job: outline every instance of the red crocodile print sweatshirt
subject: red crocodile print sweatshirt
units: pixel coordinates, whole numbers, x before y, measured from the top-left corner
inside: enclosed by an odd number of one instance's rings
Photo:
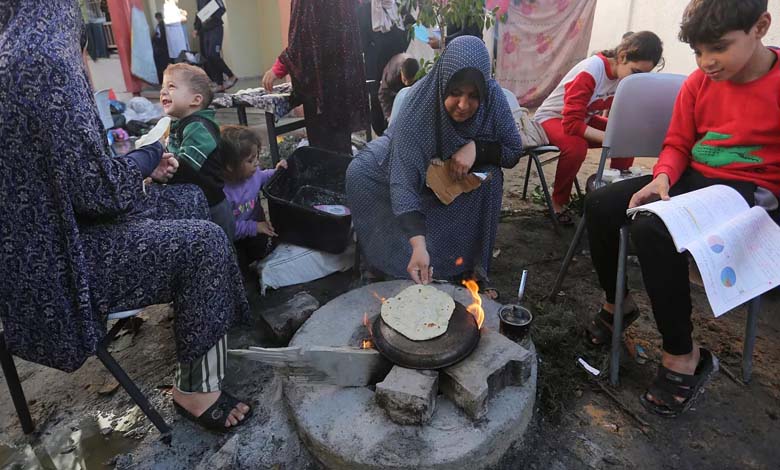
[[[716,82],[710,79],[700,70],[693,72],[683,85],[676,101],[669,129],[659,159],[654,168],[654,176],[665,172],[669,177],[671,184],[675,184],[688,166],[707,177],[747,181],[753,182],[776,195],[780,195],[780,60],[776,60],[770,71],[762,77],[748,83]]]

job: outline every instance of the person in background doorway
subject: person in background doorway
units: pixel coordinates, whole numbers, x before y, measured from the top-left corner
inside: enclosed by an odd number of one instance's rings
[[[216,85],[215,92],[223,92],[236,84],[238,79],[224,61],[222,57],[222,46],[224,31],[222,17],[226,12],[223,0],[214,0],[220,7],[203,23],[197,15],[194,25],[195,33],[200,39],[201,53],[205,60],[205,69],[209,77]],[[197,0],[198,11],[202,10],[211,0]]]
[[[367,128],[368,122],[368,94],[365,81],[365,74],[356,14],[357,0],[292,0],[288,46],[279,56],[272,68],[264,73],[263,84],[267,91],[272,91],[274,81],[290,74],[293,86],[293,103],[303,105],[308,139],[311,146],[342,153],[351,154],[351,132]]]
[[[170,62],[165,25],[162,13],[158,12],[154,14],[157,22],[152,39],[153,54],[158,77],[158,81],[162,86],[163,78],[163,74],[167,66]]]
[[[405,53],[401,53],[393,57],[388,63],[384,69],[378,95],[385,121],[389,120],[392,110],[395,98],[399,91],[404,88],[413,84],[420,67],[419,63],[416,59]]]
[[[367,86],[370,97],[371,126],[377,135],[382,135],[389,124],[379,98],[379,87],[385,67],[392,57],[406,51],[412,39],[405,28],[415,22],[414,18],[406,12],[394,10],[390,7],[386,9],[386,3],[381,0],[362,0],[357,8],[358,22],[365,65],[366,80],[370,81]],[[376,9],[378,2],[382,6],[381,10]]]

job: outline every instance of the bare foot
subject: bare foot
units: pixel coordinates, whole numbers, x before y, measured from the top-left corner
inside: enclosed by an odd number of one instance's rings
[[[216,402],[222,392],[220,391],[204,393],[190,393],[186,394],[173,387],[173,400],[179,405],[195,417],[199,417],[212,405]],[[231,412],[224,423],[226,428],[236,425],[245,418],[245,415],[249,412],[250,407],[243,403],[239,403]]]
[[[623,306],[623,313],[630,312],[637,308],[636,304],[630,294],[629,294],[624,297]],[[614,313],[615,304],[605,302],[603,305],[603,309],[610,313]]]

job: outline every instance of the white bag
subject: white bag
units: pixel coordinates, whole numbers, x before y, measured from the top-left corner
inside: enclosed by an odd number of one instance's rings
[[[355,243],[350,244],[342,254],[333,254],[289,244],[283,243],[276,247],[272,253],[258,263],[258,269],[261,279],[261,294],[264,295],[268,287],[273,289],[312,281],[336,272],[345,272],[354,266]]]
[[[521,137],[523,148],[528,148],[549,145],[549,140],[542,126],[532,118],[528,109],[523,107],[513,110],[513,116]]]

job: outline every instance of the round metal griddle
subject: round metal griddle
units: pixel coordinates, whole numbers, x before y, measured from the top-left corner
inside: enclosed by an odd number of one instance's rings
[[[374,343],[377,350],[394,364],[413,369],[438,369],[453,365],[469,355],[479,343],[480,334],[474,316],[461,304],[455,301],[455,308],[448,325],[447,331],[442,335],[432,339],[423,341],[413,341],[390,327],[382,320],[381,315],[377,315],[372,328]]]

